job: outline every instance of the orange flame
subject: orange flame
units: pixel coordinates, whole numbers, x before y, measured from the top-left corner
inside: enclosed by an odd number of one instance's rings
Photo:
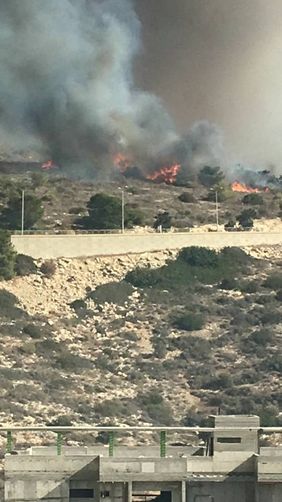
[[[55,163],[51,160],[46,161],[48,162],[44,162],[41,166],[42,169],[44,170],[48,170],[56,168],[56,167]]]
[[[262,189],[249,187],[249,186],[243,183],[237,182],[239,181],[234,181],[231,186],[232,190],[232,191],[236,192],[247,193],[255,193],[268,192],[269,190],[268,188]]]
[[[130,167],[131,163],[128,157],[121,153],[117,153],[114,157],[113,161],[115,166],[123,173]]]
[[[164,182],[168,184],[171,184],[175,182],[178,174],[181,168],[181,164],[173,164],[173,165],[165,167],[163,167],[153,173],[146,176],[146,179],[157,182],[162,183],[160,182]]]

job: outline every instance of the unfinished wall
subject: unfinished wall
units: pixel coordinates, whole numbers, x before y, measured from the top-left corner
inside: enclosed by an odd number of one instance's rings
[[[232,232],[207,232],[205,233],[181,233],[151,234],[121,234],[101,235],[97,234],[87,235],[34,235],[22,236],[16,235],[12,236],[12,242],[17,252],[29,255],[35,258],[53,259],[62,257],[69,258],[104,255],[104,256],[159,251],[170,249],[180,249],[187,246],[201,246],[215,248],[219,248],[227,246],[252,246],[275,245],[282,244],[282,233]]]

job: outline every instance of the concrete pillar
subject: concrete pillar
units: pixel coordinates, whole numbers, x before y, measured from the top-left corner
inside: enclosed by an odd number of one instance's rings
[[[181,502],[186,502],[186,481],[182,481],[181,484]]]
[[[126,497],[126,502],[132,502],[132,481],[129,481],[126,485],[127,490]]]

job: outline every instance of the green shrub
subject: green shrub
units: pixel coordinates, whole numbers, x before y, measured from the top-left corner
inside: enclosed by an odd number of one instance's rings
[[[47,278],[51,278],[56,272],[56,265],[55,261],[51,260],[47,260],[43,262],[40,268],[40,270]]]
[[[249,337],[249,340],[257,345],[266,346],[274,341],[274,337],[273,333],[267,330],[256,330],[258,331],[254,331]]]
[[[282,289],[281,289],[277,291],[275,298],[280,302],[282,302]]]
[[[128,410],[127,408],[128,404],[125,400],[113,399],[111,400],[106,400],[102,402],[95,405],[95,413],[99,415],[101,417],[112,417],[121,416],[125,414],[127,415]]]
[[[123,333],[122,337],[127,340],[131,342],[137,342],[140,338],[137,333],[129,331],[124,333]]]
[[[100,230],[109,229],[120,229],[122,224],[121,217],[122,219],[122,198],[108,195],[104,193],[98,193],[91,197],[87,204],[87,208],[89,215],[78,220],[77,223],[81,226],[88,229],[96,229]],[[127,203],[124,208],[124,223],[126,227],[131,227],[134,225],[138,225],[142,224],[144,216],[140,209],[132,207]]]
[[[33,172],[35,173],[31,173],[30,177],[31,179],[32,187],[36,189],[42,186],[46,183],[46,180],[47,178],[43,172]]]
[[[237,230],[235,227],[236,227],[236,220],[232,219],[229,219],[224,225],[224,227],[225,231],[229,231],[229,232]]]
[[[267,369],[272,371],[276,371],[280,373],[282,373],[282,354],[281,352],[277,352],[272,356],[271,357],[267,356],[267,357],[262,363],[262,369],[265,370]]]
[[[73,424],[72,419],[70,416],[66,415],[59,415],[58,417],[54,419],[50,422],[46,423],[46,426],[51,427],[71,427]]]
[[[12,320],[17,319],[21,317],[25,314],[21,309],[17,307],[18,301],[17,297],[11,293],[1,288],[0,293],[0,317],[4,317]]]
[[[227,372],[219,372],[213,377],[206,378],[203,384],[203,388],[211,389],[215,390],[226,389],[232,387],[233,383],[233,380],[231,375]]]
[[[266,294],[268,295],[260,295],[255,298],[255,302],[260,305],[267,305],[272,303],[273,305],[275,297],[271,294]]]
[[[154,350],[154,356],[159,359],[163,359],[166,355],[167,351],[167,346],[166,341],[160,338],[156,338],[153,342]]]
[[[196,200],[193,194],[189,192],[183,192],[178,198],[181,202],[186,203],[195,203],[196,201]]]
[[[15,269],[16,275],[21,276],[26,276],[32,274],[36,274],[38,269],[33,258],[29,256],[23,254],[19,254],[16,256]]]
[[[85,212],[85,208],[81,207],[73,207],[69,209],[69,214],[78,215]]]
[[[274,290],[278,290],[282,289],[282,274],[277,274],[277,273],[269,276],[263,284],[264,287]]]
[[[206,284],[213,284],[218,282],[226,277],[232,277],[236,274],[241,274],[247,271],[247,267],[253,260],[245,253],[235,248],[226,248],[220,253],[205,248],[197,247],[191,247],[189,248],[184,248],[179,254],[176,260],[170,260],[163,267],[156,269],[136,269],[128,273],[125,278],[126,281],[137,287],[145,288],[152,287],[165,290],[176,290],[179,292],[183,288],[187,289],[194,287],[197,281]]]
[[[268,311],[267,309],[261,317],[261,322],[263,325],[268,324],[278,324],[282,322],[282,312],[278,311]]]
[[[261,426],[266,427],[272,427],[279,426],[280,424],[278,417],[279,413],[279,408],[276,407],[272,405],[268,406],[263,406],[259,409],[258,409],[256,413],[260,416],[260,422]]]
[[[240,289],[243,293],[247,293],[250,294],[258,292],[259,288],[259,283],[255,281],[249,281],[251,282],[246,281],[240,284]]]
[[[125,225],[127,228],[131,228],[135,226],[142,226],[144,223],[144,218],[145,218],[143,213],[139,208],[132,204],[126,204],[125,209]]]
[[[252,228],[254,224],[253,219],[257,217],[257,214],[255,210],[253,209],[244,209],[236,218],[236,219],[239,223],[241,227],[247,230]]]
[[[79,312],[83,311],[87,309],[87,305],[85,301],[81,299],[76,299],[78,300],[75,300],[69,304],[70,306],[76,313]]]
[[[190,313],[189,313],[182,315],[173,319],[173,326],[179,329],[187,331],[201,330],[203,328],[204,324],[204,319],[202,315]]]
[[[159,390],[160,389],[152,389],[146,393],[140,394],[137,395],[137,400],[141,407],[148,415],[150,420],[161,425],[173,425],[173,419],[172,410],[169,404],[163,398]]]
[[[6,229],[13,230],[20,230],[22,223],[22,193],[17,192],[17,193],[10,197],[7,203],[7,207],[3,209],[0,218],[1,226]],[[25,229],[30,229],[40,220],[43,215],[44,211],[41,200],[31,193],[26,193],[24,200],[24,225]]]
[[[93,368],[93,364],[91,360],[72,353],[67,350],[63,350],[65,351],[58,355],[54,361],[55,366],[67,371],[69,370],[74,372],[76,371],[80,371],[84,369],[91,369]]]
[[[153,226],[154,229],[159,229],[157,228],[161,227],[166,230],[171,228],[172,224],[172,218],[168,211],[162,211],[164,212],[159,212],[158,215],[155,216],[155,220]]]
[[[177,337],[173,337],[170,341],[172,350],[173,349],[181,350],[183,352],[180,356],[181,359],[193,360],[194,359],[200,360],[204,359],[209,356],[211,350],[211,346],[209,341],[205,339],[198,336],[193,335],[189,335],[183,336],[184,335]]]
[[[125,277],[125,281],[130,283],[131,284],[136,287],[143,288],[149,287],[151,286],[155,286],[159,283],[158,282],[159,275],[156,270],[152,269],[145,269],[137,268],[127,273]]]
[[[199,173],[198,178],[201,184],[206,187],[210,188],[221,183],[224,178],[224,176],[222,172],[219,167],[204,166]]]
[[[206,268],[215,267],[218,265],[218,254],[213,250],[202,247],[198,247],[192,246],[193,247],[188,247],[181,250],[178,255],[178,258],[182,260],[186,263],[191,266],[200,267],[208,267]]]
[[[256,193],[250,193],[248,194],[247,194],[243,197],[242,202],[243,204],[254,205],[263,205],[264,203],[263,197],[260,194]]]
[[[209,190],[209,191],[206,198],[207,201],[216,203],[216,201],[219,203],[225,202],[228,197],[229,194],[228,194],[227,190],[221,189],[220,187],[217,191],[216,188],[217,187],[214,188]]]
[[[123,305],[133,293],[134,289],[131,284],[127,284],[129,282],[133,283],[138,281],[134,280],[134,274],[129,273],[128,276],[132,278],[132,282],[127,279],[128,282],[122,281],[118,282],[110,282],[106,284],[99,286],[94,290],[88,293],[88,297],[94,301],[99,304],[108,303],[113,303],[119,305]],[[138,275],[138,268],[134,272]]]
[[[245,251],[238,247],[226,247],[221,250],[220,256],[226,266],[227,265],[234,267],[232,268],[251,264],[253,262],[253,258],[245,252]]]
[[[23,327],[23,333],[26,334],[32,338],[37,339],[41,338],[42,336],[42,329],[38,325],[32,324],[28,324]]]
[[[36,353],[36,346],[34,342],[24,342],[19,348],[19,352],[26,355],[32,355]]]
[[[12,246],[10,234],[4,230],[0,230],[0,279],[8,280],[12,278],[15,274],[15,268],[16,254]]]
[[[220,289],[227,290],[234,290],[238,289],[238,283],[235,278],[230,277],[226,277],[228,278],[224,278],[220,285],[219,284]]]

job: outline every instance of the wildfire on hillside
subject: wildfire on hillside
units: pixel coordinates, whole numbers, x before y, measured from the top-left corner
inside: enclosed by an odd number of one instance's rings
[[[113,162],[115,166],[119,169],[122,174],[130,176],[138,177],[159,183],[164,183],[171,184],[175,182],[178,174],[181,168],[181,164],[174,163],[170,165],[164,166],[149,173],[143,173],[142,170],[137,167],[133,167],[135,163],[125,155],[121,153],[119,153],[114,156]]]
[[[55,163],[51,160],[49,160],[45,162],[41,165],[41,169],[45,170],[49,171],[47,170],[55,169],[57,167]]]
[[[114,165],[115,166],[123,173],[127,172],[126,171],[131,165],[132,164],[129,158],[125,155],[121,153],[117,153],[114,157],[113,161]]]
[[[169,166],[165,166],[154,172],[146,175],[146,179],[157,182],[158,183],[165,182],[163,183],[171,184],[175,182],[178,174],[181,168],[180,164],[175,163]]]
[[[231,185],[232,191],[236,192],[247,193],[258,193],[267,192],[270,190],[267,188],[263,188],[251,187],[244,183],[240,183],[239,181],[234,181]]]

